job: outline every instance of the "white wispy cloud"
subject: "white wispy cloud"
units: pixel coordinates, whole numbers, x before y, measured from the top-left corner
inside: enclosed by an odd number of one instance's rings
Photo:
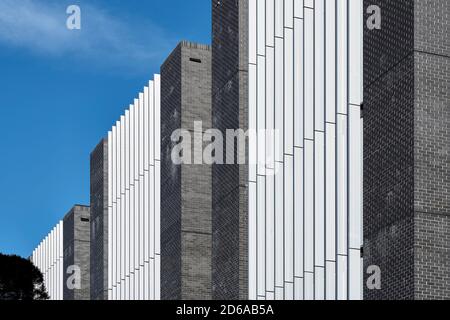
[[[0,0],[0,45],[18,47],[32,53],[47,56],[51,56],[76,58],[93,64],[106,66],[110,68],[128,68],[137,69],[160,60],[173,43],[168,35],[158,26],[148,21],[138,21],[132,18],[127,19],[113,15],[105,9],[87,4],[80,4],[81,10],[82,26],[81,30],[67,30],[66,25],[67,15],[65,6],[62,2],[50,1],[15,0]]]

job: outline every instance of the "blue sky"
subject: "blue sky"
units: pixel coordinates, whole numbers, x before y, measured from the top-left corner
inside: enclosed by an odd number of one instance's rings
[[[1,112],[0,139],[0,166],[3,170],[0,174],[0,252],[28,256],[40,241],[74,204],[89,204],[89,154],[96,145],[152,76],[176,44],[183,39],[210,44],[211,22],[211,0],[182,1],[145,0],[0,0],[0,108]],[[66,8],[73,3],[81,8],[81,30],[67,30],[66,25]]]

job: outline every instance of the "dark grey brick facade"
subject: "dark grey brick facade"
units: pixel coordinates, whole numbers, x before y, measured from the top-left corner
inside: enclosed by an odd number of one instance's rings
[[[90,155],[90,209],[91,216],[90,225],[91,229],[90,250],[90,266],[91,275],[90,280],[91,300],[108,300],[108,204],[108,143],[107,139],[103,139]]]
[[[181,128],[189,131],[194,138],[194,121],[202,121],[204,130],[211,128],[211,50],[209,46],[185,42],[181,42],[161,67],[161,215],[161,299],[168,300],[211,299],[211,245],[212,240],[211,219],[211,167],[206,165],[175,165],[171,158],[172,150],[176,143],[172,142],[171,137],[174,131]]]
[[[64,218],[63,223],[63,246],[64,250],[63,277],[63,294],[64,300],[90,300],[90,207],[75,205],[71,210]],[[80,289],[70,289],[67,284],[69,279],[74,273],[68,274],[67,272],[71,266],[75,266],[79,267],[81,279],[81,285]]]
[[[382,30],[364,30],[364,207],[364,266],[379,265],[382,272],[382,290],[369,290],[365,287],[364,299],[450,299],[450,242],[449,233],[450,211],[450,53],[449,20],[450,4],[445,1],[411,0],[373,0],[364,2],[365,6],[376,4],[382,8]]]
[[[223,300],[243,300],[248,299],[248,171],[247,165],[214,165],[213,170],[213,217],[212,221],[213,235],[212,275],[213,287],[213,298]],[[220,1],[212,0],[213,14],[212,68],[213,72],[212,84],[213,90],[212,106],[213,118],[213,126],[224,133],[228,129],[248,129],[248,0],[226,0]],[[235,160],[237,156],[235,147]]]

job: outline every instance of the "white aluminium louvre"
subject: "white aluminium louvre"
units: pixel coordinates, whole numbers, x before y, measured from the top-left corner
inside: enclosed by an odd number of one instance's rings
[[[110,253],[108,257],[108,287],[111,292],[108,297],[113,300],[147,300],[160,299],[160,251],[159,228],[160,222],[159,211],[159,188],[154,187],[159,185],[160,163],[159,141],[160,137],[160,110],[160,77],[156,75],[154,80],[150,82],[138,96],[133,103],[116,124],[108,135],[108,162],[109,174],[108,193],[111,197],[108,221],[109,225],[108,234]]]
[[[272,171],[260,166],[249,165],[249,299],[360,299],[362,294],[362,265],[360,256],[362,221],[361,188],[362,122],[360,118],[360,106],[362,102],[362,0],[315,1],[311,0],[249,0],[249,129],[278,129],[280,138],[273,142],[267,133],[250,139],[249,154],[250,164],[257,158],[259,165],[264,155],[268,164],[272,155],[280,168],[274,176],[268,176]]]

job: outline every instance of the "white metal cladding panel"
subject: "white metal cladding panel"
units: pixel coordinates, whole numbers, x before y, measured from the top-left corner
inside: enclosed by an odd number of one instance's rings
[[[314,8],[314,4],[315,0],[304,0],[304,4],[305,8]]]
[[[122,196],[125,192],[125,134],[126,130],[125,123],[125,116],[121,116],[120,119],[120,146],[119,144],[120,152],[120,188],[121,198],[123,197]]]
[[[133,247],[134,265],[133,271],[136,271],[139,265],[139,191],[140,186],[139,183],[139,123],[140,107],[139,100],[135,98],[134,102],[135,108],[134,131],[134,152],[133,156],[134,160],[134,196],[132,200],[133,204],[133,227],[134,243]],[[133,287],[135,293],[138,288],[136,285],[136,280],[137,278],[135,274]]]
[[[269,299],[269,295],[275,291],[275,224],[275,180],[274,175],[266,175],[266,195],[265,199],[266,203],[266,246],[266,259],[267,263],[266,268],[266,298]]]
[[[304,278],[295,278],[294,283],[294,300],[304,300]]]
[[[144,249],[143,262],[145,263],[149,261],[150,255],[149,246],[150,248],[150,242],[149,238],[150,234],[150,228],[152,227],[150,224],[150,206],[149,202],[150,198],[149,171],[145,169],[143,180],[144,190],[143,194],[144,198],[144,215],[143,228],[144,228],[143,232],[144,236],[143,241],[143,251]]]
[[[139,180],[139,267],[141,267],[144,263],[144,227],[145,223],[144,218],[145,215],[144,210],[144,180],[142,175]]]
[[[152,258],[149,263],[149,299],[151,300],[155,300],[155,277],[157,276],[155,272],[155,260],[156,259]]]
[[[284,294],[284,300],[294,300],[294,283],[292,282],[287,282],[285,283]]]
[[[325,274],[326,278],[326,286],[325,291],[326,289],[325,296],[326,300],[336,300],[336,262],[334,261],[327,261],[326,264]]]
[[[321,267],[325,267],[325,140],[324,133],[317,131],[315,135],[314,158],[314,189],[315,187],[314,196],[314,240],[315,266]]]
[[[153,167],[155,160],[155,132],[156,128],[154,123],[155,121],[155,98],[154,89],[155,91],[154,81],[150,81],[148,89],[148,125],[149,129],[148,152],[149,161],[148,165]]]
[[[348,9],[348,36],[349,44],[348,61],[350,61],[349,66],[349,104],[360,105],[363,99],[363,87],[361,84],[363,80],[363,37],[363,30],[361,26],[363,25],[363,1],[352,1]]]
[[[283,37],[284,35],[284,1],[282,0],[275,0],[275,37]]]
[[[336,123],[336,1],[325,1],[325,67],[326,65],[325,74],[325,99],[326,119],[327,123]]]
[[[149,157],[150,153],[149,148],[150,147],[149,143],[150,135],[149,114],[150,107],[149,98],[149,88],[145,86],[144,90],[143,99],[143,105],[144,109],[143,113],[143,118],[144,134],[143,132],[144,144],[143,154],[144,156],[144,170],[148,170],[148,169],[150,162]]]
[[[278,132],[278,138],[275,142],[275,161],[280,162],[284,162],[284,94],[284,40],[281,38],[276,38],[275,41],[275,128]]]
[[[125,261],[125,270],[124,274],[126,280],[127,276],[128,278],[131,271],[130,258],[130,240],[129,242],[131,232],[130,227],[130,192],[128,188],[125,192],[125,197],[124,201],[125,205],[125,216],[124,220],[125,230],[125,235],[124,248],[125,254],[123,258]]]
[[[122,140],[122,123],[120,120],[117,126],[117,183],[117,197],[116,220],[116,259],[117,277],[116,282],[117,288],[117,298],[121,300],[121,289],[120,285],[122,277],[121,263],[122,251],[121,235],[122,231],[122,189],[122,150],[121,146]]]
[[[108,182],[107,186],[108,190],[108,217],[107,224],[108,236],[107,234],[108,242],[108,262],[107,260],[108,278],[107,282],[108,288],[108,300],[112,299],[111,291],[112,287],[112,269],[111,265],[112,259],[112,232],[111,234],[112,226],[112,208],[113,204],[112,179],[113,181],[112,162],[112,131],[108,131],[108,154],[107,158],[108,162]]]
[[[348,271],[347,264],[348,260],[347,256],[338,256],[337,263],[337,297],[335,297],[339,300],[347,300],[348,298]]]
[[[161,179],[160,174],[161,170],[161,166],[160,161],[156,161],[155,164],[155,255],[158,256],[160,255],[160,202],[161,196],[160,191]]]
[[[114,196],[115,203],[113,209],[113,219],[114,223],[113,230],[113,271],[114,279],[113,283],[114,287],[114,295],[116,300],[118,298],[117,287],[119,277],[118,258],[118,251],[119,235],[118,231],[119,223],[119,204],[120,190],[119,186],[120,176],[119,151],[120,123],[116,121],[116,125],[113,129],[114,141],[114,174],[115,178],[113,182],[115,198]]]
[[[293,155],[294,143],[294,46],[293,42],[294,40],[293,29],[289,28],[285,28],[284,49],[284,153],[286,154]],[[289,12],[292,17],[292,7]],[[290,0],[285,3],[292,3],[292,0]]]
[[[65,285],[63,280],[64,278],[64,271],[65,273],[63,260],[64,258],[64,246],[63,248],[64,240],[64,225],[62,220],[60,223],[60,270],[59,274],[60,280],[60,300],[63,300],[63,291],[64,285]]]
[[[126,135],[126,125],[125,116],[121,116],[121,121],[122,125],[121,130],[121,146],[120,144],[121,152],[121,212],[120,210],[121,218],[121,227],[120,231],[121,243],[121,252],[120,256],[121,262],[121,279],[120,279],[122,283],[121,287],[123,291],[122,296],[122,300],[125,296],[125,288],[124,281],[126,277],[126,214],[126,204],[127,204],[125,188],[126,187],[125,183],[126,163],[125,159],[126,159],[125,141]]]
[[[324,75],[325,67],[325,35],[324,31],[325,23],[325,0],[315,0],[314,15],[314,66],[315,70],[314,83],[315,87],[314,106],[315,131],[325,131],[325,96],[324,98],[325,90],[325,73]]]
[[[314,300],[314,281],[315,281],[313,272],[305,272],[304,285],[304,299],[309,301],[310,300]]]
[[[258,55],[257,77],[258,81],[257,90],[257,134],[258,132],[257,141],[258,164],[257,171],[258,175],[265,175],[266,161],[266,148],[265,141],[266,137],[265,133],[266,125],[266,85],[265,81],[266,77],[266,58]]]
[[[354,300],[362,299],[362,279],[361,275],[362,267],[360,249],[363,243],[362,232],[362,197],[360,191],[362,188],[362,140],[362,124],[360,110],[359,106],[350,105],[349,108],[349,194],[349,264],[349,299]]]
[[[160,109],[161,101],[160,96],[161,98],[160,88],[161,84],[160,79],[160,75],[155,75],[154,78],[154,83],[155,89],[154,87],[155,103],[155,116],[154,120],[155,132],[155,160],[161,160],[160,151],[161,153],[161,116]]]
[[[304,135],[304,68],[303,31],[303,19],[294,19],[294,77],[293,81],[294,95],[294,145],[297,147],[303,147]]]
[[[125,185],[125,189],[129,189],[130,183],[130,167],[129,163],[130,159],[129,154],[130,156],[130,114],[129,109],[125,111],[124,136],[124,157]]]
[[[135,253],[135,248],[137,244],[135,241],[135,210],[136,206],[135,201],[135,185],[133,180],[133,185],[130,186],[130,218],[129,216],[130,222],[129,221],[130,227],[130,273],[133,273],[136,267],[136,265],[135,260],[136,262]],[[132,290],[132,283],[130,283],[130,287]]]
[[[294,276],[297,278],[304,278],[304,164],[303,166],[304,154],[303,149],[296,147],[294,157],[294,225],[294,267],[295,265]],[[300,289],[303,293],[303,288]]]
[[[134,111],[135,115],[134,120],[134,172],[133,176],[135,181],[138,179],[139,173],[139,120],[140,108],[139,101],[138,99],[134,99],[134,104],[135,108]]]
[[[297,18],[303,18],[304,6],[304,0],[294,0],[294,17]]]
[[[130,205],[130,201],[129,197],[130,193],[130,113],[128,109],[125,112],[125,192],[124,199],[125,207],[124,228],[125,226],[124,234],[125,238],[124,245],[125,257],[124,255],[125,263],[125,281],[129,277],[130,271],[130,244],[129,240],[130,234],[130,210],[129,212]],[[126,290],[126,296],[128,293],[129,287],[127,282],[125,286]]]
[[[155,255],[155,231],[156,227],[155,214],[155,169],[153,166],[149,168],[149,193],[148,191],[149,199],[149,254],[148,259],[154,259]]]
[[[136,107],[134,104],[130,106],[130,185],[134,185],[135,175],[135,163],[136,137],[136,126],[135,122],[136,116]]]
[[[285,296],[288,297],[293,296],[293,286],[290,285],[294,283],[294,157],[290,155],[285,155],[284,172],[284,243],[284,270],[285,292]]]
[[[275,134],[273,133],[275,128],[275,100],[274,96],[275,84],[274,66],[275,62],[275,57],[274,48],[266,47],[266,71],[265,88],[266,102],[265,119],[266,123],[265,126],[267,130],[266,133],[266,143],[265,147],[266,155],[266,168],[274,169],[275,153]],[[273,173],[268,172],[268,175]],[[260,114],[262,111],[260,108]]]
[[[257,69],[256,65],[249,65],[249,130],[257,130],[257,73]],[[256,134],[250,134],[249,139],[249,180],[256,183],[257,169],[257,164],[256,166],[257,158],[257,138]]]
[[[294,26],[294,0],[284,0],[284,11],[285,9],[284,16],[284,24],[285,28],[290,28],[291,30]]]
[[[266,43],[266,32],[261,32],[258,30],[265,30],[266,24],[266,0],[257,0],[257,19],[256,17],[257,23],[256,31],[257,41],[257,55],[265,55]]]
[[[283,300],[284,298],[284,288],[276,287],[275,290],[274,300]]]
[[[284,169],[283,164],[277,163],[278,169],[276,170],[275,181],[275,286],[278,288],[284,288]]]
[[[258,298],[265,297],[266,293],[266,241],[265,208],[265,194],[266,190],[265,181],[265,177],[258,176],[257,181],[257,273],[258,277],[257,282],[258,288],[257,292]]]
[[[148,261],[151,255],[155,256],[155,251],[159,249],[159,234],[155,235],[159,218],[154,213],[159,210],[159,201],[154,200],[157,192],[154,186],[159,183],[159,164],[157,169],[158,181],[153,167],[156,159],[159,155],[156,136],[160,136],[160,127],[156,119],[160,119],[159,108],[160,103],[159,90],[159,77],[155,76],[155,80],[149,82],[152,88],[144,88],[144,93],[139,94],[139,99],[135,99],[134,103],[117,124],[117,128],[112,131],[109,139],[114,140],[109,150],[112,170],[110,182],[112,198],[111,205],[111,226],[110,230],[111,244],[111,278],[116,290],[111,290],[111,299],[149,299],[152,291],[152,298],[159,297],[159,275],[149,275],[150,269]],[[155,265],[155,260],[160,260],[152,257],[152,272],[159,272],[160,267]],[[152,254],[150,251],[150,236],[152,240]],[[152,181],[150,183],[150,164]],[[152,279],[152,288],[148,288]],[[114,268],[118,271],[113,272]]]
[[[314,272],[314,142],[310,141],[305,141],[305,160],[304,158],[305,171],[304,175],[305,181],[305,196],[304,203],[305,201],[304,224],[304,232],[305,240],[304,238],[305,258],[305,272]]]
[[[249,185],[249,300],[256,300],[258,294],[257,291],[257,233],[257,184],[254,182],[250,182]]]
[[[348,0],[341,0],[337,2],[337,50],[337,81],[337,112],[341,114],[347,114],[348,94],[348,27]]]
[[[326,248],[325,246],[326,254],[326,261],[336,261],[336,125],[328,122],[326,126],[325,145],[325,171],[326,169],[325,178],[326,176],[325,185],[325,197],[326,225],[325,223],[326,231]]]
[[[361,115],[359,106],[349,105],[349,130],[348,137],[349,141],[348,146],[349,150],[348,154],[349,178],[349,195],[349,231],[349,248],[359,250],[362,242],[361,235],[362,214],[361,213],[361,201],[360,190],[362,189],[361,178],[361,152],[362,154],[361,145]]]
[[[160,255],[157,255],[155,258],[155,300],[159,300],[161,299],[160,295],[161,289],[160,282],[160,278],[161,262]]]
[[[111,176],[111,194],[113,194],[111,205],[112,212],[111,223],[116,228],[111,228],[111,245],[116,247],[111,254],[112,266],[119,270],[113,282],[117,289],[111,294],[112,298],[121,299],[150,299],[159,298],[160,282],[159,278],[160,266],[159,252],[160,248],[159,231],[160,222],[159,211],[159,189],[154,186],[160,184],[159,144],[160,126],[157,122],[160,118],[160,77],[155,75],[154,81],[149,81],[149,87],[144,88],[144,92],[139,94],[139,99],[135,99],[134,103],[117,124],[118,129],[111,131],[111,139],[115,141],[111,145],[111,153],[115,154],[111,158],[112,171]]]
[[[136,169],[135,162],[135,151],[137,150],[136,141],[136,124],[137,106],[133,104],[130,107],[130,167],[130,191],[129,195],[130,199],[129,203],[130,207],[129,223],[130,233],[130,249],[130,276],[134,272],[135,268],[135,245],[136,247],[135,238],[135,197],[135,173]],[[133,296],[134,285],[130,278],[130,300]]]
[[[325,298],[325,268],[323,267],[315,267],[315,272],[314,276],[315,276],[314,284],[314,288],[315,300],[324,300]]]
[[[361,283],[362,282],[361,273],[362,270],[360,249],[349,249],[348,269],[349,267],[348,274],[348,299],[353,300],[361,300],[363,295]]]
[[[275,43],[274,44],[275,36],[275,1],[277,0],[265,0],[266,6],[265,28],[266,36],[265,40],[266,44],[266,50],[270,47],[274,47]],[[258,33],[265,29],[264,28],[262,29],[258,28]]]
[[[304,135],[305,139],[314,139],[314,60],[314,10],[305,7],[304,30],[304,91],[304,127]]]
[[[347,115],[338,115],[337,118],[337,211],[338,220],[337,223],[337,253],[340,255],[347,255],[348,239],[348,184],[348,149],[347,119]]]
[[[249,13],[250,11],[249,18],[249,60],[250,64],[256,64],[257,62],[257,7],[257,0],[249,0]]]
[[[143,300],[149,300],[150,296],[150,290],[149,283],[150,285],[149,277],[149,273],[150,269],[149,266],[149,262],[145,262],[144,265],[143,269],[144,277],[144,293]]]
[[[139,93],[139,175],[143,176],[144,172],[144,120],[144,95],[143,93]]]
[[[111,188],[112,197],[111,202],[111,226],[108,230],[111,240],[109,244],[110,252],[109,252],[111,259],[108,263],[108,267],[110,270],[111,276],[111,280],[108,287],[112,290],[115,285],[116,274],[115,261],[116,257],[115,248],[115,227],[116,223],[115,218],[117,197],[116,192],[116,184],[115,182],[117,178],[116,167],[116,128],[117,127],[113,126],[111,132],[111,154],[108,158],[111,163],[112,170],[111,177],[108,184],[108,188]],[[111,299],[113,299],[113,295],[111,291]]]

